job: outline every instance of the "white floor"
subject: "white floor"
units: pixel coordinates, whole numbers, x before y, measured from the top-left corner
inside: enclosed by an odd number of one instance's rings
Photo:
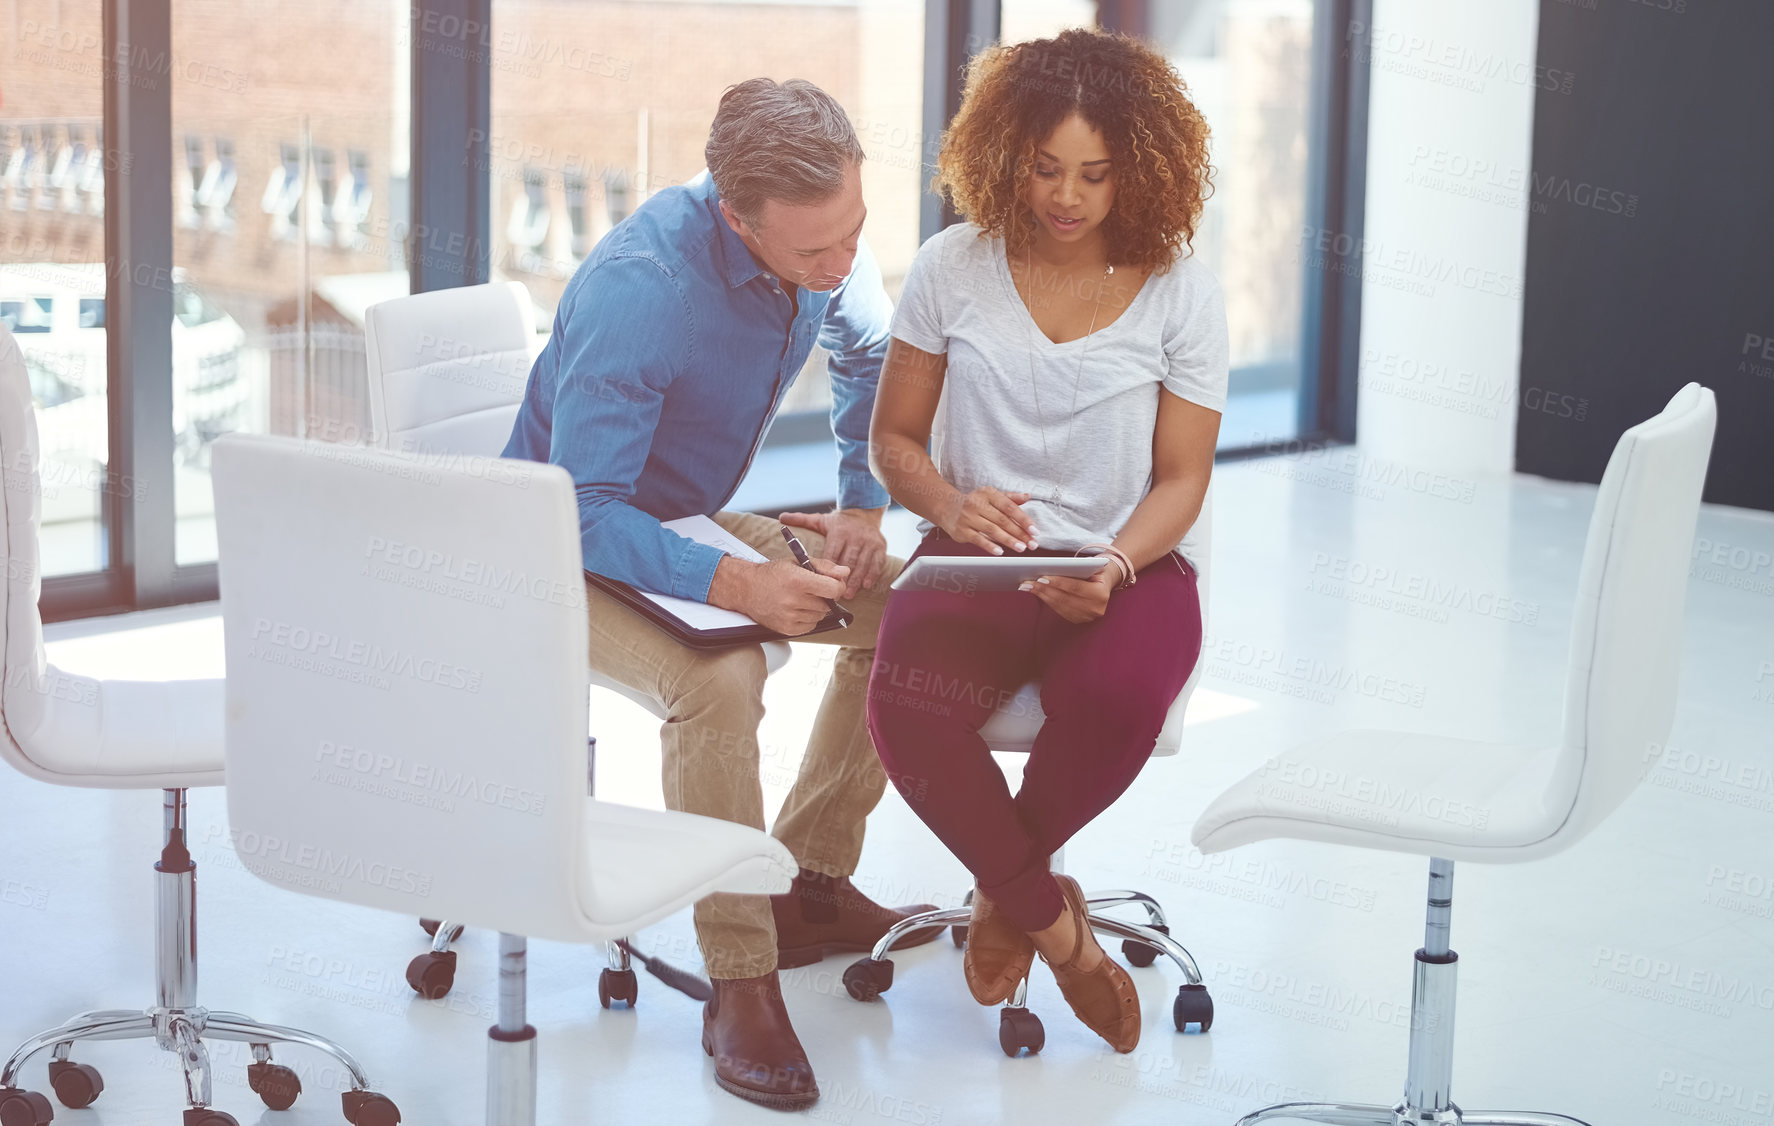
[[[1220,467],[1207,677],[1180,757],[1154,762],[1125,798],[1073,842],[1066,864],[1090,886],[1137,886],[1159,896],[1204,970],[1218,1009],[1210,1035],[1177,1035],[1168,1016],[1179,975],[1164,965],[1135,972],[1147,1004],[1141,1048],[1118,1058],[1077,1023],[1039,970],[1031,1004],[1047,1023],[1042,1054],[1010,1061],[996,1047],[997,1015],[966,996],[957,952],[945,941],[899,958],[894,988],[874,1005],[851,1001],[839,981],[848,956],[788,974],[789,1004],[825,1091],[809,1118],[862,1126],[1074,1122],[1227,1123],[1263,1102],[1299,1098],[1392,1102],[1402,1086],[1412,950],[1420,944],[1426,866],[1419,859],[1283,841],[1207,858],[1187,845],[1191,820],[1219,789],[1295,741],[1344,727],[1397,726],[1521,741],[1557,738],[1572,592],[1594,489],[1527,479],[1431,479],[1345,450]],[[1465,1107],[1561,1110],[1602,1126],[1700,1122],[1764,1126],[1774,1121],[1774,580],[1774,517],[1709,508],[1690,585],[1682,698],[1668,752],[1615,817],[1574,851],[1523,868],[1460,867],[1455,883],[1454,946],[1463,954],[1454,1096]],[[295,896],[242,873],[227,848],[220,791],[193,794],[205,1001],[333,1036],[353,1050],[413,1125],[481,1123],[485,1029],[493,1017],[495,935],[468,935],[455,991],[439,1003],[415,1000],[401,973],[424,939],[412,920]],[[160,822],[158,793],[57,790],[2,772],[0,785],[0,1038],[10,1042],[81,1009],[145,1004],[152,998],[151,865]],[[599,1010],[594,950],[533,944],[530,1018],[542,1034],[542,1122],[780,1122],[718,1090],[698,1044],[698,1006],[644,975],[636,1012]],[[84,672],[149,678],[221,674],[220,628],[212,606],[51,628],[53,660]],[[891,793],[873,818],[859,883],[887,900],[957,902],[964,873]],[[136,1042],[77,1049],[105,1073],[108,1088],[91,1111],[57,1110],[57,1124],[172,1123],[183,1103],[171,1057]],[[607,697],[594,710],[602,796],[649,805],[660,801],[655,723],[633,705]],[[799,647],[794,662],[770,681],[764,739],[767,799],[784,794],[825,675],[816,651]],[[287,1052],[308,1090],[291,1112],[266,1112],[246,1087],[238,1046],[218,1045],[219,1105],[247,1123],[338,1123],[339,1077],[307,1054]],[[687,912],[641,936],[642,947],[696,966]],[[1447,604],[1395,593],[1424,578],[1454,589]],[[910,521],[895,524],[895,548],[910,549]],[[25,1080],[44,1087],[41,1058]]]

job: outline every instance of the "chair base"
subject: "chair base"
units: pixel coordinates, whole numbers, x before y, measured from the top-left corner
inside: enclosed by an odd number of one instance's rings
[[[1443,858],[1430,858],[1424,947],[1415,954],[1407,1075],[1404,1096],[1397,1105],[1312,1103],[1298,1102],[1272,1105],[1243,1116],[1235,1126],[1249,1126],[1273,1120],[1309,1121],[1339,1126],[1590,1126],[1571,1116],[1538,1112],[1462,1111],[1450,1098],[1458,956],[1449,946],[1454,863]]]
[[[1238,1119],[1236,1126],[1248,1126],[1273,1120],[1309,1121],[1338,1126],[1590,1126],[1580,1119],[1552,1113],[1490,1111],[1466,1112],[1453,1105],[1442,1111],[1419,1110],[1404,1104],[1388,1107],[1375,1104],[1302,1103],[1273,1104]]]
[[[48,1073],[58,1101],[71,1108],[88,1107],[105,1088],[95,1069],[69,1061],[72,1045],[81,1041],[151,1039],[178,1058],[186,1083],[187,1122],[210,1126],[232,1126],[234,1117],[212,1109],[212,1071],[206,1039],[249,1043],[254,1061],[248,1068],[248,1083],[270,1109],[287,1109],[303,1090],[297,1072],[272,1062],[273,1044],[302,1044],[334,1058],[351,1078],[352,1089],[342,1095],[344,1118],[355,1126],[393,1126],[401,1120],[396,1106],[384,1096],[371,1091],[362,1069],[347,1051],[330,1040],[305,1031],[262,1022],[235,1012],[155,1007],[144,1010],[103,1010],[78,1014],[60,1025],[33,1036],[18,1047],[0,1071],[0,1122],[7,1126],[41,1126],[49,1117],[13,1119],[24,1111],[9,1108],[7,1099],[20,1106],[27,1104],[17,1083],[26,1060],[47,1048],[53,1051]]]
[[[157,1004],[143,1010],[105,1010],[84,1012],[23,1042],[0,1068],[0,1126],[44,1126],[54,1114],[46,1097],[18,1087],[20,1072],[31,1056],[50,1048],[49,1079],[59,1101],[72,1108],[89,1106],[104,1091],[104,1083],[95,1068],[69,1060],[74,1042],[152,1038],[161,1049],[177,1055],[186,1086],[185,1126],[238,1126],[231,1115],[212,1109],[212,1070],[205,1038],[249,1043],[254,1062],[247,1067],[249,1087],[273,1110],[293,1105],[302,1088],[297,1072],[272,1062],[272,1044],[304,1045],[334,1058],[351,1078],[351,1089],[342,1093],[342,1115],[354,1126],[397,1126],[401,1115],[393,1102],[371,1090],[363,1071],[349,1053],[330,1040],[302,1030],[257,1021],[239,1013],[204,1009],[195,1003],[197,977],[195,895],[196,866],[186,848],[185,791],[165,790],[166,840],[156,870]]]
[[[1171,937],[1163,910],[1154,898],[1133,890],[1113,890],[1087,895],[1088,921],[1094,932],[1123,938],[1122,952],[1135,967],[1150,966],[1159,955],[1169,958],[1181,971],[1185,979],[1173,1004],[1173,1022],[1180,1033],[1194,1025],[1204,1034],[1212,1027],[1213,1004],[1192,954]],[[971,914],[970,906],[926,912],[905,918],[888,930],[877,942],[869,955],[848,966],[842,979],[852,998],[870,1002],[891,988],[894,964],[888,953],[904,934],[936,926],[950,926],[956,934],[956,945],[961,945]],[[1008,1056],[1038,1053],[1045,1042],[1040,1019],[1026,1008],[1027,977],[1000,1012],[1000,1046]],[[1134,904],[1144,908],[1149,920],[1143,925],[1104,914],[1108,909]]]

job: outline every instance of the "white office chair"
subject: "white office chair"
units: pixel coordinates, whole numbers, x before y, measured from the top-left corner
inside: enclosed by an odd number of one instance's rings
[[[410,453],[497,459],[509,439],[526,386],[536,342],[534,306],[522,284],[514,281],[438,290],[377,303],[366,310],[365,332],[373,446]],[[411,960],[406,979],[419,995],[435,999],[452,989],[457,957],[451,945],[462,934],[461,924],[427,917],[420,924],[433,939],[431,950]],[[599,999],[606,1008],[615,1000],[634,1005],[639,991],[626,949],[613,943],[608,948],[609,965],[599,977]],[[667,718],[656,701],[594,671],[589,682],[636,702],[663,721]],[[773,673],[786,664],[792,652],[786,642],[764,644],[767,669]]]
[[[1565,693],[1562,743],[1555,746],[1510,745],[1384,730],[1352,731],[1320,740],[1266,764],[1213,801],[1193,828],[1193,841],[1206,854],[1273,837],[1322,841],[1429,856],[1426,942],[1416,953],[1407,1077],[1403,1098],[1396,1106],[1294,1103],[1267,1107],[1245,1116],[1242,1125],[1279,1117],[1353,1126],[1496,1124],[1500,1126],[1584,1126],[1577,1118],[1545,1113],[1462,1112],[1450,1097],[1457,955],[1449,946],[1453,862],[1512,863],[1541,858],[1574,845],[1611,813],[1643,778],[1649,749],[1664,744],[1672,723],[1679,675],[1682,621],[1690,554],[1717,413],[1712,392],[1692,382],[1678,392],[1659,415],[1628,429],[1619,440],[1599,485],[1580,572]],[[1332,803],[1312,783],[1325,778],[1360,779],[1379,796],[1371,800],[1339,790]]]
[[[320,1036],[197,1005],[195,866],[189,852],[186,788],[223,783],[223,684],[215,680],[148,682],[100,680],[64,672],[47,662],[38,608],[40,492],[38,436],[25,362],[11,333],[0,326],[0,471],[4,478],[5,526],[0,551],[6,577],[0,593],[1,758],[30,778],[61,786],[162,790],[166,832],[156,868],[156,998],[147,1009],[87,1011],[24,1042],[0,1068],[0,1126],[44,1126],[54,1115],[47,1097],[17,1086],[27,1059],[49,1047],[48,1079],[59,1101],[71,1108],[89,1107],[105,1088],[97,1069],[69,1059],[75,1041],[150,1038],[180,1059],[187,1092],[184,1126],[236,1126],[236,1118],[211,1107],[212,1080],[205,1038],[247,1042],[255,1059],[248,1067],[249,1084],[273,1110],[291,1106],[302,1088],[295,1071],[272,1062],[271,1044],[289,1043],[313,1047],[337,1059],[351,1077],[352,1090],[343,1094],[345,1118],[359,1126],[393,1126],[400,1118],[394,1103],[370,1090],[362,1069],[345,1050]]]
[[[1186,979],[1173,1003],[1173,1022],[1180,1033],[1193,1023],[1205,1034],[1213,1023],[1213,1003],[1192,954],[1170,936],[1165,912],[1154,897],[1136,890],[1110,890],[1087,894],[1090,924],[1095,931],[1122,937],[1122,954],[1136,967],[1150,967],[1160,953],[1174,961]],[[843,978],[848,993],[857,1000],[872,1001],[892,986],[893,963],[888,953],[903,934],[935,925],[949,924],[956,947],[965,943],[970,906],[929,912],[907,918],[884,934],[870,954],[846,968]],[[997,710],[979,730],[993,752],[1028,753],[1046,718],[1040,706],[1040,681],[1030,681]],[[1027,976],[1000,1013],[999,1045],[1008,1056],[1016,1057],[1025,1049],[1034,1055],[1044,1046],[1044,1029],[1038,1017],[1026,1008]],[[1151,757],[1175,756],[1181,743],[1186,709],[1203,671],[1199,660],[1171,705]],[[1204,634],[1207,622],[1211,564],[1212,488],[1210,484],[1192,532],[1200,543],[1198,589]],[[1145,924],[1132,923],[1102,913],[1122,905],[1139,905],[1148,916]],[[1052,858],[1054,871],[1063,867],[1063,849]]]
[[[215,443],[213,456],[227,676],[227,763],[230,819],[245,866],[267,880],[313,895],[410,914],[428,913],[501,931],[499,1023],[489,1031],[488,1126],[524,1126],[535,1121],[536,1033],[525,1021],[525,937],[600,944],[650,924],[711,893],[765,894],[787,891],[797,868],[786,848],[761,831],[715,819],[608,804],[584,796],[588,631],[574,486],[560,467],[500,459],[478,466],[272,437],[231,435]]]

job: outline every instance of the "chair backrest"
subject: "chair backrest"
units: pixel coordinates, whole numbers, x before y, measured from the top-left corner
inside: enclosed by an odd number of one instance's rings
[[[1714,393],[1691,382],[1675,394],[1661,413],[1624,431],[1612,453],[1597,492],[1578,582],[1564,708],[1563,739],[1548,792],[1554,809],[1568,801],[1570,812],[1550,843],[1562,847],[1575,842],[1613,811],[1642,779],[1661,752],[1672,724],[1680,671],[1683,614],[1695,530],[1716,420]]]
[[[9,329],[0,324],[0,470],[4,479],[5,528],[0,550],[5,566],[5,583],[0,586],[0,628],[4,628],[4,645],[0,647],[0,712],[4,717],[0,739],[0,756],[27,775],[43,776],[24,749],[53,706],[52,695],[39,689],[49,675],[38,605],[41,583],[38,536],[41,511],[38,434],[24,356]]]
[[[525,390],[535,339],[534,307],[520,282],[503,282],[432,291],[370,305],[365,314],[366,364],[374,446],[411,452],[445,452],[497,457],[505,446]]]
[[[65,672],[48,663],[38,605],[41,587],[39,528],[41,517],[40,448],[28,373],[21,349],[9,330],[0,324],[0,474],[3,478],[4,527],[0,556],[6,571],[0,594],[0,712],[0,758],[24,774],[40,780],[67,785],[106,784],[57,767],[79,759],[103,738],[101,681]],[[185,776],[193,785],[220,780],[197,772]],[[152,785],[159,779],[144,775],[142,785]]]
[[[276,437],[229,435],[214,444],[213,463],[226,657],[228,806],[235,847],[246,867],[273,882],[330,898],[549,938],[583,941],[585,921],[577,883],[583,858],[588,635],[574,489],[564,469],[522,461],[423,457]]]

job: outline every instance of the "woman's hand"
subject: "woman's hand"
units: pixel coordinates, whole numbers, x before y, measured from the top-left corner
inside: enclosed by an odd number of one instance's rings
[[[1021,551],[1036,547],[1035,529],[1020,506],[1030,498],[1028,493],[1002,491],[989,486],[983,486],[966,493],[957,491],[938,522],[940,529],[956,542],[984,547],[994,555],[1002,555],[1005,548]]]
[[[1045,605],[1068,622],[1083,624],[1100,619],[1106,611],[1112,591],[1124,578],[1119,562],[1111,558],[1108,563],[1086,580],[1063,576],[1045,576],[1022,585],[1019,589],[1032,592]]]

